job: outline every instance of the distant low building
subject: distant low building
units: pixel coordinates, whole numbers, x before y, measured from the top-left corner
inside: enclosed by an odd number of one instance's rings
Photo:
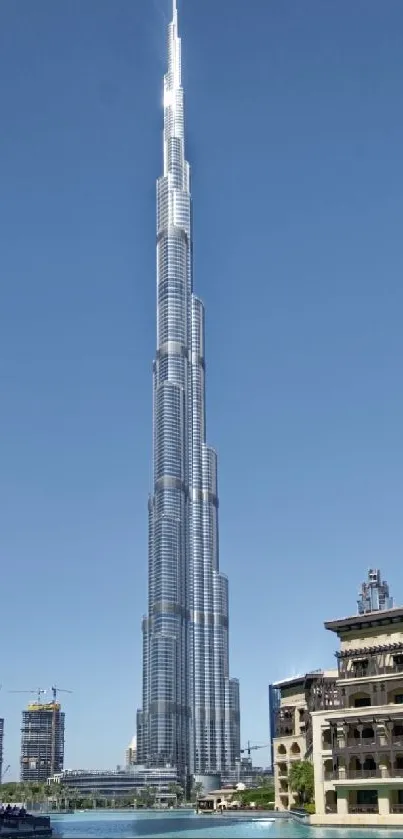
[[[66,770],[59,774],[54,775],[51,781],[67,787],[72,790],[76,791],[84,797],[90,797],[95,794],[106,797],[114,798],[135,795],[148,788],[160,793],[164,792],[168,793],[172,784],[178,784],[178,775],[175,768],[159,768],[151,769],[137,765],[129,771],[87,770]]]
[[[212,791],[205,795],[198,797],[197,802],[197,809],[201,811],[214,812],[221,810],[225,810],[239,807],[239,803],[237,800],[233,800],[239,788],[235,787],[233,788],[225,788]]]

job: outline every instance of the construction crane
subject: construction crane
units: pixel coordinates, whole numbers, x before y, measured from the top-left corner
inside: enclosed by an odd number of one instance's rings
[[[35,694],[37,698],[37,704],[41,704],[41,695],[43,695],[47,693],[47,689],[38,688],[37,689],[27,690],[12,690],[8,692],[13,693]]]
[[[52,686],[51,690],[52,692],[53,700],[56,704],[57,698],[57,694],[61,692],[72,694],[74,692],[73,691],[66,689],[62,689],[58,687],[54,686]]]
[[[253,750],[257,750],[267,748],[269,748],[271,744],[270,743],[266,744],[254,744],[252,745],[249,740],[246,747],[240,750],[241,754],[247,753],[247,754],[250,759],[251,751]]]
[[[72,694],[72,690],[62,689],[54,685],[50,689],[46,689],[40,688],[29,690],[12,690],[8,692],[12,693],[16,693],[35,694],[37,698],[37,704],[42,704],[41,700],[41,696],[46,694],[50,692],[52,693],[53,703],[57,703],[57,694],[61,692]]]

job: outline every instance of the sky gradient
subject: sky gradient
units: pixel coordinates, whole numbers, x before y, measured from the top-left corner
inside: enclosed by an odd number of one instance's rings
[[[332,665],[335,639],[324,631],[322,621],[355,612],[357,589],[369,566],[381,567],[397,603],[403,603],[402,276],[401,222],[403,209],[402,1],[286,0],[179,0],[187,115],[187,155],[193,168],[195,288],[206,304],[208,439],[219,452],[221,568],[229,575],[231,674],[241,679],[242,741],[269,743],[267,683],[308,668]],[[170,0],[38,0],[0,4],[0,107],[2,112],[0,214],[0,360],[2,636],[0,711],[5,717],[5,764],[11,764],[9,779],[18,777],[20,711],[29,697],[7,692],[55,684],[74,691],[66,700],[66,768],[108,768],[124,762],[124,750],[135,731],[135,713],[141,693],[141,616],[146,607],[147,495],[150,487],[152,410],[151,370],[155,349],[155,179],[161,173],[162,81]],[[268,764],[268,749],[255,753],[255,762]]]

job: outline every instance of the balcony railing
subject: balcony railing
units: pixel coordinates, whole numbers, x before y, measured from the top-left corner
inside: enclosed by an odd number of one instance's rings
[[[368,748],[373,749],[383,749],[398,748],[403,750],[403,735],[393,735],[387,736],[382,734],[371,737],[354,737],[348,736],[347,738],[339,737],[337,741],[334,744],[333,749],[337,751],[343,751],[344,749],[357,750]],[[326,750],[325,745],[322,750]]]
[[[378,806],[374,805],[372,806],[365,806],[349,807],[349,813],[352,814],[378,814],[379,812]]]
[[[379,766],[378,768],[369,770],[351,770],[346,768],[342,768],[338,770],[324,770],[324,780],[326,781],[362,778],[377,778],[379,777],[392,779],[397,778],[403,778],[403,768],[386,767],[382,770]]]
[[[388,665],[382,666],[372,661],[365,667],[354,667],[350,669],[345,668],[344,666],[340,667],[339,674],[339,679],[349,679],[370,677],[380,675],[386,675],[395,673],[398,674],[403,674],[403,665]]]
[[[374,746],[380,745],[378,739],[375,735],[372,737],[347,737],[347,747],[353,747]]]
[[[401,804],[397,805],[392,805],[390,808],[390,812],[393,814],[402,814],[403,812],[403,805]]]
[[[351,780],[373,778],[379,778],[383,777],[380,769],[366,770],[352,770],[348,769],[324,771],[324,781],[343,780]],[[387,777],[394,777],[393,772]]]

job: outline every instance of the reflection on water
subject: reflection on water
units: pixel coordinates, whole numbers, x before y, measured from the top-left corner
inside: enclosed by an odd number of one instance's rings
[[[251,816],[250,820],[229,815],[199,816],[189,811],[163,812],[111,812],[107,813],[98,811],[51,817],[55,839],[115,839],[182,839],[186,836],[196,839],[266,839],[331,839],[403,839],[403,825],[400,831],[384,829],[379,830],[339,829],[312,828],[294,821],[276,820],[272,821],[269,816],[262,818]]]

